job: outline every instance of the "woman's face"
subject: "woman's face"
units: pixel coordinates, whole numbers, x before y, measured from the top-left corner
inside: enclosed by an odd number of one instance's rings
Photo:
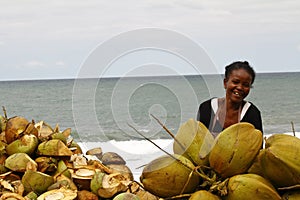
[[[226,99],[236,103],[238,103],[242,102],[245,97],[249,94],[251,86],[252,77],[246,70],[242,69],[235,69],[237,70],[233,70],[229,76],[227,80],[225,77],[224,82],[224,87],[226,90]]]

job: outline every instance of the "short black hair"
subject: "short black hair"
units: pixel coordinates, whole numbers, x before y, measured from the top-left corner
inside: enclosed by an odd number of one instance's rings
[[[249,64],[247,61],[237,61],[235,62],[234,62],[230,64],[225,67],[225,78],[228,79],[230,75],[233,70],[242,69],[246,70],[251,76],[252,77],[251,86],[254,82],[256,74],[254,70]]]

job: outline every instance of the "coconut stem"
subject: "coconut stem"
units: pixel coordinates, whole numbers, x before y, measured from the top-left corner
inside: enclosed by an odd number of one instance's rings
[[[197,175],[199,175],[202,179],[206,181],[211,185],[213,185],[215,183],[215,179],[214,178],[212,179],[208,176],[202,171],[201,167],[204,167],[202,166],[197,166],[196,168],[195,166],[195,171]]]
[[[182,163],[182,162],[171,154],[166,151],[160,147],[155,143],[153,141],[146,137],[141,133],[134,127],[132,125],[128,124],[128,126],[132,128],[134,130],[141,136],[145,139],[150,142],[154,145],[159,149],[174,159]],[[183,164],[186,166],[184,163]]]
[[[3,111],[5,119],[7,120],[7,114],[6,110],[4,106],[2,106]]]
[[[184,152],[185,150],[185,149],[183,145],[175,138],[174,134],[170,131],[169,130],[169,129],[162,124],[159,119],[152,114],[150,114],[162,127],[174,140],[180,147]]]
[[[294,124],[292,120],[291,122],[292,130],[294,138],[295,137],[296,137],[294,126]]]

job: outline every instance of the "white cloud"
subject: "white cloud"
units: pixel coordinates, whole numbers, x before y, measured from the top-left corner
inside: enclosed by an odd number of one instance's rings
[[[265,24],[267,23],[275,25],[272,31],[280,29],[276,24],[285,23],[299,23],[300,15],[300,4],[297,0],[281,1],[272,1],[244,0],[246,1],[232,0],[225,1],[213,0],[196,1],[190,0],[182,1],[176,0],[154,1],[139,1],[135,0],[125,1],[116,1],[92,0],[86,1],[78,0],[68,1],[58,0],[46,1],[28,0],[25,2],[7,1],[0,9],[0,28],[1,32],[7,37],[12,38],[23,38],[62,39],[77,39],[109,37],[124,31],[150,26],[159,27],[170,29],[183,30],[187,32],[202,27],[204,32],[208,28],[221,24],[230,28],[233,24]],[[259,31],[260,26],[253,26],[259,30],[248,29],[247,31]],[[300,29],[293,25],[290,29]]]

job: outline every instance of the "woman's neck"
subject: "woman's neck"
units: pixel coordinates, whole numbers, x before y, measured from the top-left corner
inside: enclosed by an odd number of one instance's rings
[[[244,101],[243,101],[239,103],[232,102],[229,98],[229,100],[224,97],[222,98],[221,99],[221,103],[222,101],[221,105],[222,103],[224,107],[225,105],[226,110],[229,111],[229,110],[236,111],[241,110],[242,107],[244,103]]]

